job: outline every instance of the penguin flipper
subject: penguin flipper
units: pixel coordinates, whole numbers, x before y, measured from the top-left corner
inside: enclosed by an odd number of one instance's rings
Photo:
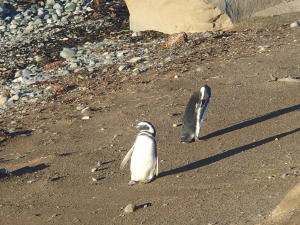
[[[134,148],[135,145],[133,145],[129,151],[127,153],[122,161],[120,165],[120,169],[123,169],[126,165],[130,158],[133,152]]]

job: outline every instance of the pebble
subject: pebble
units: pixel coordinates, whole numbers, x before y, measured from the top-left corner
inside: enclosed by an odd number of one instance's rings
[[[82,109],[81,112],[83,114],[89,113],[91,111],[90,107],[86,107]]]
[[[181,123],[176,123],[178,124],[174,123],[173,126],[174,127],[178,127],[182,125]]]
[[[291,29],[292,28],[299,27],[300,25],[300,21],[296,21],[290,24]]]
[[[264,45],[262,46],[258,46],[259,51],[261,52],[266,50],[272,47],[272,45]]]
[[[99,181],[100,180],[104,179],[104,177],[92,177],[92,181],[95,182]]]
[[[99,170],[99,168],[92,168],[91,171],[93,173]]]
[[[118,70],[120,71],[120,72],[129,68],[129,66],[127,65],[123,65],[119,66]]]
[[[77,105],[76,110],[80,111],[84,109],[86,107],[82,106],[78,106]]]
[[[127,213],[133,213],[136,209],[137,208],[135,204],[129,204],[124,208],[124,212]]]
[[[84,116],[83,115],[82,120],[89,120],[90,118],[90,116]]]

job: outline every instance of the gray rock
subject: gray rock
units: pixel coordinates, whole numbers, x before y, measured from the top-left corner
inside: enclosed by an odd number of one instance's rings
[[[55,3],[53,6],[53,9],[62,9],[63,8],[59,3]]]
[[[75,10],[76,8],[76,4],[71,2],[71,3],[66,4],[65,9],[65,11],[67,11],[71,12]]]
[[[22,72],[22,76],[30,76],[32,73],[33,72],[27,69],[24,69]]]
[[[58,16],[62,16],[62,10],[60,9],[56,9],[55,12]]]
[[[40,19],[36,19],[34,22],[35,25],[38,25],[42,24],[42,19],[38,18]]]
[[[46,2],[46,6],[53,5],[55,4],[55,0],[47,0]]]
[[[53,12],[52,17],[52,18],[55,23],[58,19],[58,15],[54,13]]]
[[[63,48],[63,49],[60,53],[60,55],[61,57],[66,59],[74,57],[75,53],[75,51],[70,48]]]

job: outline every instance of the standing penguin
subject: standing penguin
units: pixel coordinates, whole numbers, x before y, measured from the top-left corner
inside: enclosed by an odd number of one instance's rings
[[[139,132],[133,145],[126,155],[121,163],[120,167],[122,170],[131,158],[130,167],[131,175],[131,179],[128,184],[133,185],[139,181],[144,183],[148,183],[152,181],[154,177],[158,175],[158,161],[156,139],[156,132],[154,126],[150,122],[142,121],[136,125]]]
[[[183,142],[191,142],[196,140],[194,139],[199,139],[200,131],[204,123],[205,117],[206,112],[210,101],[211,94],[211,90],[209,86],[205,85],[201,87],[199,92],[194,92],[192,96],[191,96],[187,105],[185,111],[182,121],[181,140]]]

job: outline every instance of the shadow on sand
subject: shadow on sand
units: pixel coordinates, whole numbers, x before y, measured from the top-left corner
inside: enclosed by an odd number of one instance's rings
[[[222,160],[226,158],[234,155],[251,149],[265,144],[273,141],[277,138],[282,138],[289,135],[300,131],[300,128],[299,128],[280,134],[263,139],[240,147],[234,148],[222,153],[203,159],[178,168],[166,171],[163,172],[158,175],[158,179],[159,178],[166,176],[180,173],[199,168],[216,162]]]
[[[42,170],[48,167],[49,167],[49,166],[43,163],[32,167],[28,166],[24,167],[21,168],[11,172],[12,175],[17,176],[21,176],[25,174],[33,173],[37,171]]]
[[[247,127],[264,121],[280,116],[284,114],[298,110],[300,110],[300,104],[299,104],[297,105],[296,105],[278,110],[258,117],[253,119],[248,120],[238,124],[213,132],[200,138],[200,140],[207,140],[207,139],[222,135],[233,131]]]

